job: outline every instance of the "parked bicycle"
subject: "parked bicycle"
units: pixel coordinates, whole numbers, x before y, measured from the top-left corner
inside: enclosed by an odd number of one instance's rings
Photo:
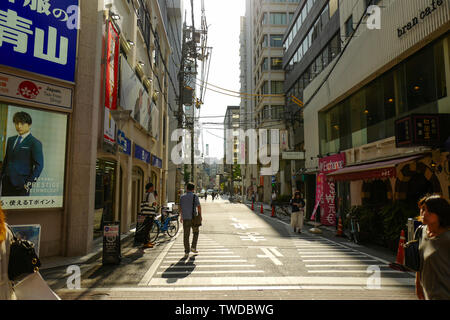
[[[350,213],[346,215],[347,219],[350,219],[350,235],[349,240],[355,242],[355,244],[358,244],[360,241],[360,229],[359,220],[355,214],[352,214]]]
[[[178,213],[174,214],[168,207],[162,207],[162,214],[157,216],[154,220],[153,224],[149,233],[150,242],[155,242],[161,232],[166,232],[169,237],[174,237],[177,233],[179,229],[179,220],[178,222],[179,215]]]

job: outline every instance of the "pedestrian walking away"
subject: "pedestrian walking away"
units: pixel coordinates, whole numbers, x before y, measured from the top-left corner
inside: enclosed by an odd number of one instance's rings
[[[8,276],[8,267],[9,261],[10,247],[13,237],[13,236],[7,225],[5,221],[5,215],[0,207],[0,300],[15,300],[11,282]]]
[[[419,299],[424,300],[450,300],[450,203],[440,195],[431,195],[421,199],[418,204],[423,222],[422,234],[419,240],[419,247],[420,263],[419,272],[416,273],[416,293]]]
[[[293,231],[296,232],[301,233],[302,231],[304,220],[305,208],[305,203],[303,199],[302,199],[299,191],[296,191],[293,197],[290,202],[292,210],[291,217],[291,226],[293,227]]]
[[[197,244],[199,236],[199,226],[193,224],[194,217],[198,214],[200,217],[202,213],[199,198],[195,195],[194,191],[195,187],[193,183],[188,183],[186,193],[180,197],[180,221],[183,225],[184,233],[184,245],[185,253],[184,257],[186,260],[189,256],[189,252],[198,253],[197,248]],[[193,235],[192,245],[190,245],[190,233],[192,227]]]
[[[212,201],[214,201],[216,195],[213,191],[212,194]]]
[[[144,196],[144,200],[141,204],[141,209],[140,207],[141,214],[146,216],[144,223],[144,227],[143,231],[144,237],[144,243],[143,248],[153,248],[154,244],[150,242],[150,236],[149,234],[151,230],[157,211],[156,207],[157,205],[156,199],[154,193],[154,186],[152,183],[148,183],[145,187],[146,188],[146,192]]]

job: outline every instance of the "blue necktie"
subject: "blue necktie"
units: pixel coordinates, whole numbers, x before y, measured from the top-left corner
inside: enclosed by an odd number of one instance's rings
[[[13,150],[15,151],[20,143],[21,143],[22,138],[23,137],[19,135],[18,139],[17,140],[16,144]]]

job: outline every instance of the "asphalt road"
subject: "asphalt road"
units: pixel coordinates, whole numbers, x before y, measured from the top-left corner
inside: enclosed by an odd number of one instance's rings
[[[251,211],[245,204],[231,204],[223,199],[212,202],[210,197],[206,203],[202,200],[203,218],[197,254],[190,254],[189,259],[183,259],[184,254],[182,228],[174,239],[162,234],[154,248],[145,250],[134,246],[131,238],[122,244],[122,263],[116,266],[102,266],[101,258],[92,263],[81,266],[81,289],[67,289],[68,275],[65,268],[54,269],[43,273],[44,278],[62,299],[100,299],[223,300],[391,300],[415,300],[414,287],[414,278],[409,274],[391,270],[387,265],[390,261],[385,254],[374,249],[355,245],[344,239],[340,240],[326,235],[317,235],[307,232],[310,227],[305,226],[303,234],[294,234],[291,227],[284,221]]]

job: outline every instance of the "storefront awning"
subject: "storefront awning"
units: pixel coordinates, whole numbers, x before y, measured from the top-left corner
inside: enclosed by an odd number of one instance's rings
[[[391,160],[367,164],[348,167],[341,169],[327,175],[330,180],[337,181],[352,181],[356,180],[377,179],[381,179],[393,177],[396,177],[396,165],[416,159],[422,157],[422,155],[417,155],[412,157],[396,159]]]

